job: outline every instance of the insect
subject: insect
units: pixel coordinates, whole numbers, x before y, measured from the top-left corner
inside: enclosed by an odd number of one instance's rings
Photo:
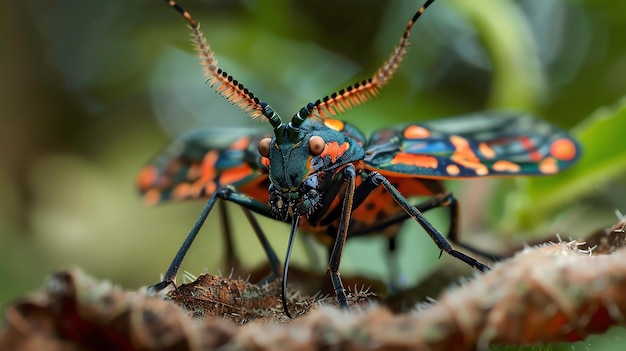
[[[182,261],[204,222],[216,203],[233,202],[241,207],[267,253],[274,276],[282,276],[284,311],[291,317],[285,298],[288,267],[295,235],[298,229],[312,234],[329,247],[328,271],[340,306],[347,307],[347,297],[339,272],[343,246],[349,237],[380,233],[387,235],[392,250],[400,224],[408,219],[416,220],[441,250],[480,271],[490,270],[488,266],[453,248],[449,241],[421,214],[433,208],[446,207],[451,211],[448,238],[456,244],[458,208],[456,199],[444,189],[440,180],[478,177],[551,174],[559,172],[573,164],[580,155],[580,146],[565,132],[546,122],[522,114],[499,112],[487,112],[429,122],[407,124],[377,131],[369,139],[349,123],[332,118],[371,99],[392,77],[407,51],[411,28],[433,0],[429,0],[413,15],[391,55],[372,77],[304,106],[286,124],[273,109],[235,79],[218,67],[213,52],[195,20],[174,1],[164,0],[187,20],[209,84],[220,94],[253,118],[269,122],[274,133],[242,133],[238,130],[227,131],[214,129],[195,131],[175,141],[141,170],[137,181],[145,200],[150,203],[185,199],[208,198],[207,204],[170,265],[161,282],[153,286],[152,290],[160,290],[173,283]],[[280,263],[252,213],[291,223],[289,242],[282,272]],[[430,196],[429,200],[414,205],[407,199],[413,196]]]

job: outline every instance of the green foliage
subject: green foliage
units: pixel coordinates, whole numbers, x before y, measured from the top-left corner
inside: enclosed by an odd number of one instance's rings
[[[473,1],[455,0],[450,3],[466,17],[477,32],[477,36],[483,44],[490,57],[493,70],[491,91],[487,106],[494,108],[533,110],[541,96],[545,93],[546,78],[541,71],[541,64],[536,45],[529,27],[530,23],[526,19],[519,6],[512,2],[495,0]]]
[[[583,154],[578,163],[569,170],[553,176],[520,180],[517,182],[518,188],[512,196],[516,197],[515,205],[508,209],[507,216],[503,222],[510,224],[515,223],[522,228],[534,225],[548,214],[553,214],[556,210],[571,206],[577,199],[596,194],[608,183],[624,181],[626,173],[626,144],[622,143],[624,131],[626,131],[626,97],[611,107],[600,108],[574,129],[572,133],[583,146]]]
[[[36,287],[53,268],[77,265],[92,274],[110,279],[131,288],[156,282],[202,207],[202,201],[146,208],[136,196],[133,184],[138,169],[168,141],[169,137],[197,127],[244,125],[265,128],[223,101],[206,87],[183,21],[160,0],[65,2],[29,0],[1,2],[0,12],[8,14],[2,30],[1,81],[0,175],[0,270],[3,283],[0,305]],[[410,51],[396,77],[375,100],[340,117],[368,132],[389,125],[497,108],[515,108],[533,112],[566,129],[571,127],[585,149],[579,165],[562,175],[537,179],[489,180],[477,195],[475,182],[450,182],[461,203],[464,239],[474,242],[473,232],[518,233],[521,228],[534,231],[568,212],[578,215],[593,229],[610,225],[615,207],[626,212],[624,117],[624,101],[583,121],[587,115],[626,96],[622,77],[626,76],[625,5],[618,1],[573,1],[437,0],[412,30]],[[388,56],[418,1],[365,1],[277,2],[179,0],[199,22],[223,67],[286,117],[307,103],[370,75]],[[440,259],[433,243],[415,224],[408,224],[401,238],[400,266],[408,282],[419,279],[433,264],[448,264],[450,260]],[[194,273],[218,270],[222,247],[217,216],[211,216],[183,268]],[[348,244],[341,268],[345,274],[369,270],[381,277],[387,273],[383,247],[356,241]],[[249,228],[236,219],[237,244],[247,266],[263,261],[263,255]],[[288,229],[281,223],[262,221],[278,253],[284,250]],[[308,262],[301,246],[293,259],[304,265]],[[428,215],[445,232],[446,219]],[[501,240],[493,235],[480,246],[488,247]],[[577,229],[575,222],[561,228],[566,235]],[[541,230],[542,237],[557,232]]]

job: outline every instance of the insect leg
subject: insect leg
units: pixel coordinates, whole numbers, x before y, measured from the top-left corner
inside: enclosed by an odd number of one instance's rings
[[[341,179],[336,181],[333,180],[325,191],[324,195],[322,198],[321,204],[320,206],[322,209],[329,208],[336,197],[343,188],[344,181],[345,180]],[[308,218],[309,222],[314,225],[320,224],[323,226],[328,224],[340,218],[342,211],[342,207],[336,207],[331,213],[327,213],[324,211],[320,211]],[[363,183],[359,187],[363,186]]]
[[[397,236],[395,235],[388,238],[387,264],[389,272],[388,282],[387,284],[388,294],[392,295],[391,294],[398,290],[400,283],[400,269],[398,259],[396,255],[397,243]]]
[[[398,281],[400,269],[395,254],[397,246],[397,237],[395,232],[393,236],[388,237],[388,253],[387,262],[390,278],[388,284],[389,291],[393,291],[400,285]],[[365,235],[374,232],[381,232],[390,227],[401,223],[411,217],[408,213],[404,212],[385,220],[383,220],[369,227],[361,228],[350,233],[355,236]],[[376,184],[375,177],[370,176],[357,188],[356,192],[359,196],[355,195],[355,208],[357,205],[357,199],[364,201],[366,196],[374,190],[378,188],[381,184]],[[424,212],[436,208],[444,206],[447,201],[445,195],[441,195],[433,197],[423,203],[415,205],[420,212]],[[366,191],[359,191],[363,188]]]
[[[246,207],[242,207],[243,211],[255,233],[265,253],[269,263],[270,269],[270,275],[262,280],[261,283],[273,281],[281,276],[281,264],[276,253],[270,243],[255,217],[253,215]]]
[[[380,186],[373,181],[368,175],[363,181],[355,190],[353,201],[352,211],[358,208],[367,198],[370,194]],[[340,218],[343,212],[343,207],[336,207],[330,214],[326,215],[322,221],[321,220],[321,225],[327,225],[331,223]],[[336,194],[341,187],[339,185],[334,193],[330,194]],[[329,196],[325,197],[328,198]]]
[[[401,271],[396,254],[399,226],[393,236],[388,237],[388,248],[387,263],[390,276],[388,286],[388,293],[391,294],[401,286],[400,277],[400,273]],[[367,234],[371,232],[379,232],[390,226],[396,225],[402,223],[411,217],[404,211],[397,216],[392,217],[388,220],[384,220],[375,226],[368,228],[363,228],[361,233],[357,233],[357,235]],[[442,207],[442,200],[441,196],[435,196],[424,202],[414,205],[420,212],[425,212],[432,209]]]
[[[374,181],[383,186],[400,206],[415,220],[422,226],[442,252],[444,251],[450,255],[483,272],[490,270],[490,268],[477,260],[454,249],[448,241],[423,215],[420,210],[419,210],[413,205],[389,182],[389,180],[377,172],[372,172],[370,175]]]
[[[224,261],[228,267],[235,267],[240,265],[240,261],[236,254],[235,245],[233,239],[233,235],[231,229],[231,225],[225,201],[221,200],[218,205],[219,207],[220,219],[221,231],[222,235],[225,245],[225,257]]]
[[[421,212],[425,212],[435,208],[446,207],[450,209],[450,222],[447,236],[448,240],[462,248],[474,254],[490,260],[497,261],[504,259],[505,257],[476,248],[471,245],[461,242],[459,238],[458,221],[459,211],[458,202],[454,196],[449,192],[444,194],[439,194],[421,203],[413,205]],[[371,227],[363,228],[358,231],[352,232],[352,235],[364,235],[374,232],[378,232],[390,226],[403,222],[411,217],[410,213],[404,212],[380,222]]]
[[[251,211],[258,213],[265,216],[270,216],[269,208],[264,204],[241,193],[236,192],[232,187],[223,187],[216,191],[207,202],[199,217],[191,229],[163,277],[161,282],[149,287],[149,291],[154,293],[164,289],[171,284],[174,284],[175,278],[184,258],[201,228],[216,202],[219,199],[236,203]]]
[[[400,270],[397,260],[395,256],[397,245],[397,232],[388,237],[388,264],[390,279],[388,285],[389,291],[394,291],[399,285],[398,279]],[[351,235],[356,236],[366,235],[372,233],[382,232],[386,229],[392,226],[397,225],[402,223],[412,217],[406,212],[401,213],[381,221],[371,226],[357,229],[351,232]],[[432,209],[447,206],[448,202],[447,198],[449,194],[439,194],[419,204],[413,205],[421,212],[425,212]],[[369,182],[373,184],[372,177],[369,177],[370,181]],[[374,186],[375,190],[380,184]],[[356,189],[358,194],[360,187]]]
[[[281,265],[279,260],[276,254],[262,229],[250,211],[242,206],[242,209],[249,223],[256,235],[268,259],[271,272],[269,276],[262,280],[262,283],[272,281],[280,277]],[[235,246],[231,229],[230,219],[228,215],[228,211],[225,200],[219,201],[219,206],[223,239],[224,240],[226,249],[225,259],[227,267],[236,267],[241,265],[240,261],[236,253]]]
[[[401,223],[412,217],[406,212],[402,213],[384,220],[372,226],[360,229],[361,230],[352,232],[352,235],[357,236],[363,235],[375,232],[379,232],[385,229],[390,226]],[[441,194],[433,197],[421,203],[413,205],[421,212],[425,212],[436,208],[448,206],[444,203],[448,200],[446,198],[448,194]],[[451,239],[451,241],[455,241]]]
[[[457,199],[450,193],[445,194],[444,202],[439,206],[444,206],[450,208],[450,225],[447,237],[453,243],[475,255],[494,261],[501,261],[506,257],[495,254],[476,248],[471,245],[461,242],[459,236],[458,224],[459,212],[459,205]]]
[[[347,183],[342,207],[343,209],[335,242],[330,255],[329,264],[328,268],[333,286],[336,293],[340,308],[347,308],[347,297],[338,271],[344,244],[347,238],[354,197],[356,173],[355,168],[352,164],[348,164],[343,170],[343,177]]]

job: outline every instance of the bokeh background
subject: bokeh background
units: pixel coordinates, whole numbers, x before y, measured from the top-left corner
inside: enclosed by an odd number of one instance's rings
[[[206,87],[183,20],[161,1],[57,1],[27,0],[1,2],[0,61],[0,306],[41,286],[46,275],[59,268],[76,266],[130,289],[157,282],[203,205],[202,201],[146,207],[133,187],[137,171],[172,138],[203,126],[268,128],[253,121]],[[626,3],[607,0],[521,0],[438,0],[412,30],[410,52],[397,75],[376,100],[341,116],[367,133],[389,125],[499,108],[528,111],[583,136],[589,116],[600,110],[610,117],[621,111],[626,90]],[[287,118],[305,104],[369,76],[387,58],[419,1],[213,1],[180,1],[200,23],[222,66]],[[594,149],[573,175],[545,181],[519,179],[448,182],[462,204],[464,240],[481,247],[497,249],[536,238],[583,237],[592,230],[615,223],[614,209],[626,211],[625,166],[616,161],[626,150],[623,131],[609,126],[603,137],[583,138]],[[450,263],[451,257],[438,258],[437,247],[410,222],[401,236],[400,260],[404,282],[410,284],[437,265]],[[341,270],[344,274],[364,272],[380,278],[387,274],[384,241],[364,239],[348,243]],[[222,245],[216,214],[207,223],[183,268],[193,274],[220,269]],[[234,218],[238,249],[246,266],[263,263],[263,254],[245,221]],[[281,257],[286,245],[288,227],[265,219],[262,223]],[[311,265],[299,240],[294,255],[295,264]],[[446,228],[445,213],[428,215],[438,227]],[[590,340],[592,346],[621,339],[618,335]],[[603,159],[607,168],[596,166]],[[573,347],[589,347],[581,342]]]

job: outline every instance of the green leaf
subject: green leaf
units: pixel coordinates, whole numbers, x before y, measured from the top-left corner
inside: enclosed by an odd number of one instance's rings
[[[492,94],[488,103],[489,108],[500,108],[504,107],[508,109],[516,108],[527,111],[534,109],[538,101],[545,91],[545,79],[543,75],[536,48],[528,22],[517,5],[511,1],[490,0],[476,1],[455,0],[450,3],[465,15],[475,29],[488,52],[493,66]]]

